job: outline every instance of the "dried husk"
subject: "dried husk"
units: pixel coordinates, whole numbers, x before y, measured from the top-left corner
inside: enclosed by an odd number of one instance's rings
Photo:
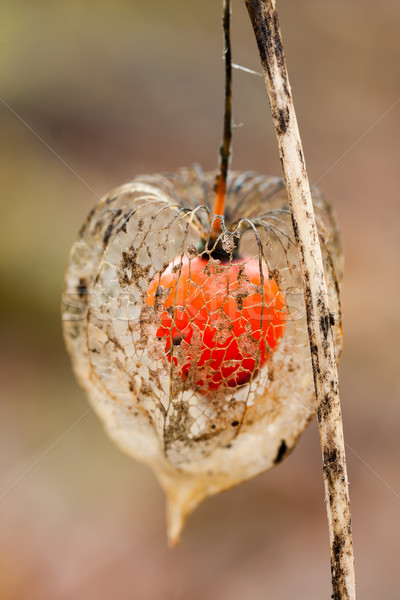
[[[226,252],[231,255],[239,245],[240,255],[256,258],[267,265],[270,277],[274,279],[285,299],[287,312],[285,333],[266,364],[255,372],[247,384],[234,388],[223,388],[207,394],[196,388],[196,382],[175,375],[173,362],[168,360],[156,335],[161,312],[146,303],[148,284],[174,261],[182,261],[183,256],[193,260],[202,250],[201,241],[209,235],[215,173],[204,174],[199,166],[166,175],[142,176],[112,191],[91,211],[72,249],[65,280],[63,300],[63,322],[65,339],[77,378],[113,440],[125,452],[153,469],[166,493],[168,501],[168,537],[172,545],[177,543],[187,515],[203,500],[271,468],[290,452],[299,436],[316,412],[315,398],[300,271],[285,186],[282,179],[249,173],[232,173],[229,178],[227,204],[220,242]],[[314,191],[313,198],[328,287],[328,301],[332,317],[337,357],[341,348],[340,284],[342,272],[342,257],[338,229],[332,210],[318,191]],[[217,266],[219,258],[210,258]]]

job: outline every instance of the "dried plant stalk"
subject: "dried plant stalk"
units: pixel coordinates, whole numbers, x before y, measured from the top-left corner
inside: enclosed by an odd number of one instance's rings
[[[275,0],[245,0],[257,42],[266,83],[289,198],[294,234],[298,249],[304,292],[315,389],[318,405],[318,416],[320,439],[323,461],[323,472],[330,539],[333,600],[352,599],[356,598],[353,547],[347,473],[338,382],[338,376],[332,328],[333,322],[327,303],[327,289],[321,252],[315,221],[310,189],[285,60]]]

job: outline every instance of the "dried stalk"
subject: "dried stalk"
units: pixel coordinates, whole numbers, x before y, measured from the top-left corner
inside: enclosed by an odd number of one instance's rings
[[[231,9],[230,0],[224,0],[223,5],[223,21],[224,43],[225,75],[225,89],[224,120],[223,137],[221,146],[219,152],[220,158],[219,165],[219,169],[215,185],[216,199],[214,209],[214,216],[223,215],[226,198],[226,192],[228,173],[231,155],[232,135],[232,58],[230,32]],[[221,226],[221,218],[215,218],[213,229],[215,234],[218,234]]]
[[[327,301],[327,290],[319,241],[315,221],[309,183],[304,160],[302,146],[287,72],[275,0],[245,0],[255,34],[265,78],[290,204],[294,233],[298,249],[301,268],[316,396],[318,405],[318,416],[320,439],[323,461],[323,472],[330,539],[333,600],[354,600],[356,596],[351,521],[346,464],[338,381],[338,375],[332,331],[333,317],[330,313]]]

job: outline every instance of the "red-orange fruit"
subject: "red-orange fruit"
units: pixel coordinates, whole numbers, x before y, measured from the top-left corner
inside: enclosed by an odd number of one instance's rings
[[[185,255],[182,260],[174,260],[162,274],[155,277],[148,288],[147,304],[156,308],[161,323],[156,332],[157,338],[165,340],[165,354],[170,362],[174,362],[175,374],[185,380],[190,380],[195,388],[204,393],[224,387],[232,388],[248,383],[257,370],[264,365],[278,345],[284,333],[287,314],[285,300],[274,279],[270,279],[267,266],[263,263],[262,268],[258,259],[242,257],[229,263],[219,262],[200,257],[190,259]]]

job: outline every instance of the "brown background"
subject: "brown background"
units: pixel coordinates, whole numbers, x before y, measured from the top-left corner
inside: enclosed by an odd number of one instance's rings
[[[317,600],[330,597],[329,551],[316,423],[303,435],[295,452],[277,469],[203,504],[190,519],[180,549],[166,550],[163,495],[150,471],[121,454],[109,441],[74,380],[62,341],[59,309],[62,280],[69,249],[83,218],[100,194],[140,173],[170,170],[198,161],[207,169],[215,168],[221,131],[223,72],[219,0],[174,0],[168,1],[4,0],[0,5],[0,90],[7,107],[0,104],[1,190],[1,398],[0,443],[1,493],[10,492],[0,502],[0,598],[8,600],[129,600],[196,600],[207,596],[217,600]],[[280,1],[281,21],[292,84],[311,182],[319,182],[337,208],[345,240],[346,270],[344,294],[345,346],[341,364],[341,384],[349,467],[359,598],[366,600],[399,599],[400,482],[398,461],[400,448],[399,361],[399,104],[383,115],[399,98],[400,5],[398,0],[304,0]],[[280,165],[262,78],[235,71],[235,121],[244,125],[235,132],[233,168],[280,174]],[[234,62],[259,70],[257,52],[243,2],[234,0]]]

